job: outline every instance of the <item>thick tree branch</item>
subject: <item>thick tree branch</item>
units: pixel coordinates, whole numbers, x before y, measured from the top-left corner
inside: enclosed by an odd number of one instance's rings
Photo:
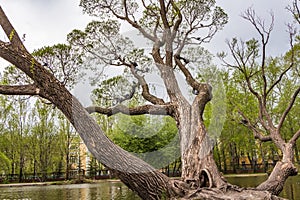
[[[200,91],[202,86],[204,85],[202,84],[201,84],[193,78],[192,74],[190,72],[186,67],[185,64],[182,63],[180,59],[181,59],[180,55],[175,55],[174,58],[175,58],[175,62],[179,67],[180,69],[183,73],[186,78],[187,83],[194,89],[198,91],[198,92]]]
[[[164,29],[167,30],[171,29],[170,28],[170,27],[167,17],[167,12],[165,2],[165,0],[159,0],[160,6],[160,12],[162,21],[164,25]]]
[[[150,93],[149,87],[144,77],[139,75],[136,68],[135,63],[130,63],[132,64],[124,64],[129,67],[130,67],[131,72],[137,79],[142,88],[142,96],[148,101],[154,104],[158,104],[162,105],[165,104],[164,100],[159,98],[155,96]]]
[[[165,1],[163,0],[159,0],[160,8],[160,14],[164,27],[164,34],[163,39],[165,42],[165,56],[166,62],[165,64],[170,67],[172,67],[173,61],[172,62],[173,56],[173,40],[174,40],[173,36],[171,32],[170,26],[167,15],[168,9],[166,6]]]
[[[120,113],[128,115],[140,115],[144,114],[159,115],[168,115],[172,116],[173,112],[173,106],[169,104],[167,105],[145,105],[132,108],[128,108],[128,107],[121,104],[118,105],[110,108],[106,108],[95,106],[91,106],[86,108],[87,112],[92,113],[96,113],[103,114],[109,116],[111,116]]]
[[[180,99],[184,99],[175,76],[174,69],[169,66],[165,65],[165,64],[160,53],[160,48],[161,44],[160,41],[156,41],[156,43],[154,43],[152,50],[152,56],[155,62],[155,63],[161,74],[161,76],[163,80],[169,97],[170,97],[171,101],[175,100],[176,102],[180,97]]]
[[[297,97],[300,92],[300,86],[299,86],[292,96],[287,108],[286,109],[282,115],[279,121],[278,128],[277,126],[277,131],[280,132],[280,130],[285,120],[285,119],[292,108]]]
[[[31,84],[27,85],[0,85],[0,94],[7,95],[31,95],[31,96],[35,95],[39,95],[39,91],[40,91],[38,87],[35,86],[37,85]]]
[[[172,38],[172,42],[174,40],[179,29],[181,22],[182,24],[182,18],[183,20],[182,15],[180,10],[177,6],[176,3],[172,0],[171,1],[172,5],[176,12],[177,15],[178,13],[178,19],[177,19],[173,28]]]
[[[198,94],[195,98],[192,104],[192,105],[194,112],[194,119],[198,118],[198,115],[201,121],[203,121],[203,115],[205,108],[206,104],[212,99],[212,87],[208,84],[201,84],[201,87],[197,87],[199,88],[197,90]]]
[[[13,46],[15,48],[25,49],[23,45],[22,41],[19,36],[18,34],[8,19],[1,6],[0,7],[0,24],[2,27],[2,28],[4,31],[10,42]]]

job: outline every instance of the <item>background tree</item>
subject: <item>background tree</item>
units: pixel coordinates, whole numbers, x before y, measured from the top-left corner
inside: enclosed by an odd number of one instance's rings
[[[58,143],[60,152],[58,172],[60,174],[63,169],[61,168],[65,165],[65,177],[68,181],[69,177],[71,168],[71,162],[70,157],[72,145],[77,135],[75,131],[69,122],[64,117],[59,114],[58,115],[59,124]]]
[[[249,9],[244,13],[243,18],[250,22],[257,31],[260,37],[260,42],[256,39],[252,39],[245,42],[240,42],[235,38],[227,42],[231,54],[234,61],[232,64],[225,61],[226,65],[234,70],[233,75],[243,77],[243,81],[240,81],[240,85],[248,91],[256,101],[256,108],[258,111],[256,116],[251,116],[246,112],[247,106],[241,107],[237,106],[238,111],[242,118],[243,123],[253,132],[255,138],[263,142],[272,141],[279,150],[281,155],[281,159],[276,165],[268,179],[257,187],[257,189],[270,191],[272,193],[278,195],[282,190],[284,183],[288,176],[297,174],[297,170],[293,163],[294,161],[294,151],[296,142],[300,135],[300,131],[299,127],[294,125],[295,129],[291,136],[287,137],[283,127],[292,111],[299,101],[298,95],[300,91],[299,80],[299,67],[296,60],[298,41],[296,47],[294,44],[294,39],[296,32],[291,24],[287,27],[290,35],[290,41],[291,49],[282,59],[274,58],[268,58],[267,51],[267,46],[273,27],[274,17],[271,13],[271,23],[269,27],[257,16],[254,10]],[[278,95],[283,93],[284,90],[284,96]]]
[[[56,148],[54,147],[58,144],[56,136],[55,138],[55,134],[54,115],[55,115],[54,110],[49,109],[49,105],[44,104],[37,100],[34,110],[32,114],[33,118],[32,123],[33,121],[34,125],[32,128],[32,131],[34,135],[36,135],[37,148],[38,156],[37,154],[38,159],[38,163],[39,171],[41,171],[42,175],[42,180],[46,180],[47,176],[47,172],[51,172],[56,170],[52,168],[53,166],[53,156]]]

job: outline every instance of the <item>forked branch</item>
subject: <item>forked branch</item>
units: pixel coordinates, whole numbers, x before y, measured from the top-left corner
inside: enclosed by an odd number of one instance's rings
[[[263,83],[263,101],[264,105],[266,101],[267,89],[267,80],[265,72],[266,50],[266,47],[269,41],[270,35],[273,29],[274,25],[274,15],[275,14],[271,13],[271,22],[269,27],[267,28],[264,21],[261,18],[257,17],[255,11],[252,9],[250,8],[246,10],[246,11],[242,17],[250,22],[255,28],[259,34],[261,38],[262,48],[261,64],[261,68]]]
[[[182,63],[180,59],[181,59],[180,55],[176,55],[174,56],[176,65],[178,65],[180,69],[183,73],[185,77],[188,84],[194,89],[195,89],[199,91],[201,86],[201,84],[193,78],[192,74],[190,72],[186,67],[185,64]]]
[[[288,6],[287,9],[291,12],[294,17],[294,18],[299,25],[300,23],[300,12],[299,3],[298,5],[299,0],[294,0],[292,6]]]
[[[263,135],[259,129],[253,124],[250,121],[246,116],[240,109],[238,112],[242,117],[243,118],[242,123],[242,124],[247,127],[251,130],[252,130],[253,134],[256,140],[257,139],[258,139],[263,142],[272,141],[272,137],[269,135]]]
[[[153,95],[150,92],[148,84],[143,76],[139,75],[136,68],[137,67],[135,63],[132,63],[128,64],[124,64],[130,68],[131,72],[138,81],[142,88],[142,96],[148,101],[154,104],[164,105],[165,104],[164,100]]]

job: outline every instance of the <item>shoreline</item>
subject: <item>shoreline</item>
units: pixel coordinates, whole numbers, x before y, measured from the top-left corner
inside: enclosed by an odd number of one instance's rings
[[[44,186],[59,185],[63,185],[82,184],[95,184],[103,182],[121,182],[121,180],[119,179],[111,179],[93,180],[87,179],[82,182],[77,182],[73,180],[67,181],[61,181],[45,182],[41,182],[23,183],[16,183],[0,184],[0,188],[3,187],[18,187],[37,186]],[[228,174],[224,175],[225,179],[227,177],[238,177],[236,178],[243,177],[248,177],[263,176],[267,176],[267,173],[259,173],[255,174]],[[172,177],[175,178],[177,177]]]
[[[36,186],[45,186],[66,185],[83,184],[95,184],[103,182],[121,182],[121,180],[119,179],[109,179],[95,180],[91,180],[87,179],[81,182],[71,181],[73,180],[66,181],[62,181],[44,182],[40,182],[22,183],[16,183],[0,184],[0,188],[2,188],[7,187],[5,188],[12,187],[19,187]]]

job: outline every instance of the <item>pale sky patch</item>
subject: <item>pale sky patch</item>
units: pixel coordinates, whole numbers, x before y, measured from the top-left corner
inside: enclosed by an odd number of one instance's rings
[[[95,18],[90,17],[82,12],[82,8],[79,6],[80,0],[49,0],[45,1],[39,0],[0,0],[0,4],[6,13],[14,27],[20,35],[26,34],[25,45],[30,52],[44,46],[50,46],[59,43],[64,43],[68,34],[74,29],[84,29],[88,22]],[[228,49],[224,40],[236,37],[239,39],[247,40],[258,36],[253,27],[245,20],[240,17],[241,13],[250,7],[256,10],[257,14],[266,20],[266,24],[270,19],[270,14],[271,10],[275,16],[275,24],[268,48],[269,55],[280,55],[285,53],[289,47],[289,41],[286,24],[292,21],[291,15],[285,8],[292,3],[291,0],[217,0],[217,4],[221,6],[229,15],[229,22],[222,31],[218,32],[211,42],[204,46],[214,54]],[[9,65],[0,58],[0,70]],[[0,30],[0,40],[7,41],[5,34]],[[82,90],[86,91],[86,85],[82,85],[75,93],[81,93]],[[121,29],[129,35],[131,31],[125,31],[128,26],[125,26]],[[84,98],[89,98],[86,94]]]

